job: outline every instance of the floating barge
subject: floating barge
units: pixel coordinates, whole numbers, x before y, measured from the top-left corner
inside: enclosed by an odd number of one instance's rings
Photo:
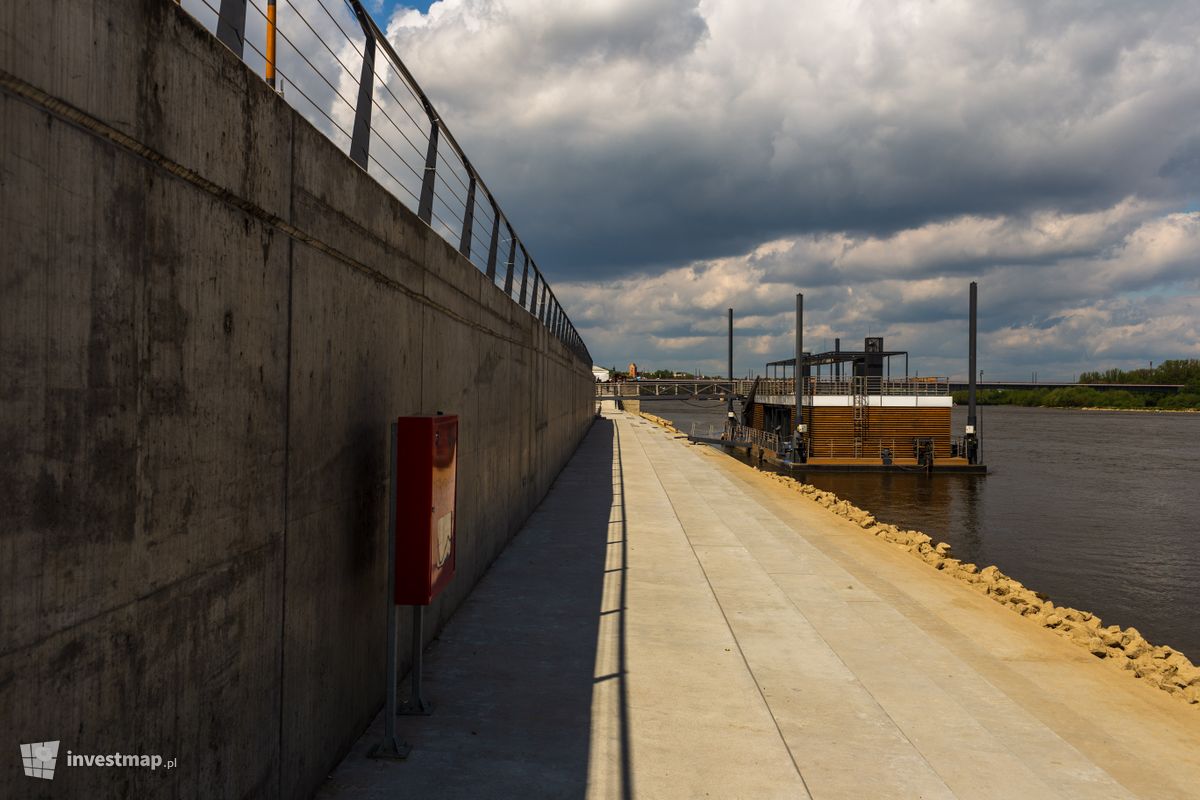
[[[972,282],[970,322],[970,406],[967,425],[960,434],[953,430],[951,413],[953,402],[948,377],[908,377],[908,352],[884,350],[884,337],[866,337],[862,350],[842,350],[837,339],[833,351],[811,353],[802,350],[803,295],[797,295],[797,357],[767,363],[766,376],[753,381],[741,404],[741,415],[732,416],[724,437],[732,443],[748,443],[752,457],[792,470],[810,472],[904,472],[986,474],[988,468],[980,462],[980,439],[975,427],[974,404],[976,289]],[[904,374],[893,378],[893,359],[903,358]]]

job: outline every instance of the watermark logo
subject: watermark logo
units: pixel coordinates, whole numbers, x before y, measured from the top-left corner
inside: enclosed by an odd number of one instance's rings
[[[54,776],[59,747],[59,741],[50,741],[25,744],[20,745],[25,775],[37,778],[52,780]]]
[[[138,767],[152,770],[165,769],[169,770],[177,767],[178,758],[165,759],[161,754],[131,754],[127,753],[93,754],[79,754],[67,749],[65,757],[65,764],[59,765],[59,741],[26,743],[20,746],[23,764],[26,776],[50,780],[54,779],[56,767],[62,766],[75,767]]]

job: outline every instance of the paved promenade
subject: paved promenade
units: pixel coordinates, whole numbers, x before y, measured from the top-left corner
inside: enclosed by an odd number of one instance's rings
[[[436,705],[433,717],[399,717],[399,732],[415,749],[407,762],[373,762],[363,756],[383,727],[379,719],[325,785],[321,798],[1026,798],[1194,798],[1200,796],[1200,711],[1147,686],[792,491],[709,448],[689,445],[639,418],[616,412],[599,421],[538,510],[426,655],[426,693]]]

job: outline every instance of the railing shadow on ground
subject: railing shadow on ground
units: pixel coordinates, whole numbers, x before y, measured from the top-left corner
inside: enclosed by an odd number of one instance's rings
[[[620,435],[614,423],[604,420],[614,429],[614,443],[613,508],[618,516],[617,521],[610,518],[609,535],[615,533],[619,536],[620,564],[618,599],[617,659],[619,746],[620,787],[622,800],[633,800],[633,773],[628,691],[627,626],[628,527],[624,488],[624,471]]]
[[[617,429],[612,420],[598,419],[544,501],[448,624],[426,655],[425,693],[435,706],[431,717],[399,717],[398,734],[414,748],[406,762],[374,763],[363,756],[381,723],[380,719],[332,776],[318,797],[579,798],[594,796],[633,798],[625,636],[627,553],[623,473]]]

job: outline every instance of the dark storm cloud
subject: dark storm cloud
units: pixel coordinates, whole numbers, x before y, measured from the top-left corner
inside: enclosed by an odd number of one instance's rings
[[[786,235],[836,231],[880,235],[962,215],[1021,215],[1049,207],[1073,212],[1109,207],[1128,195],[1179,201],[1196,186],[1189,173],[1200,116],[1200,67],[1194,45],[1200,29],[1195,3],[1136,5],[1010,4],[875,6],[852,20],[824,4],[746,3],[703,20],[693,3],[616,3],[604,14],[579,14],[550,4],[500,5],[463,2],[417,27],[392,29],[415,63],[429,63],[427,81],[453,105],[451,117],[542,261],[563,275],[584,275],[599,265],[617,274],[743,252],[760,242]],[[480,87],[465,69],[437,70],[463,54],[488,66]],[[539,100],[558,94],[558,108],[540,108]],[[465,37],[473,9],[482,27]]]

